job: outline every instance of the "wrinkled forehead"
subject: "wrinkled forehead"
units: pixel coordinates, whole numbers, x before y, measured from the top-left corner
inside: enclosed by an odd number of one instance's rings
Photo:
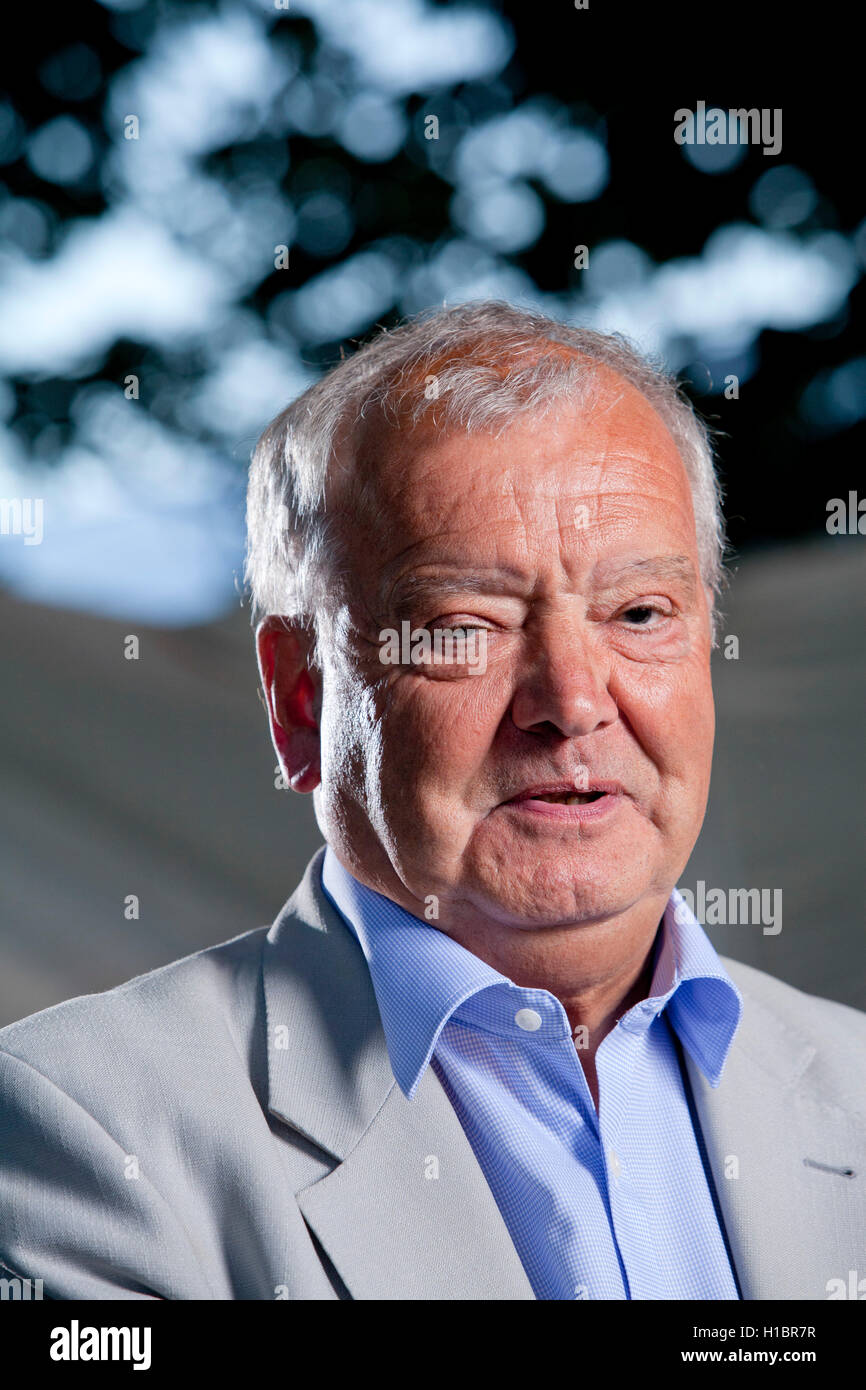
[[[641,488],[644,477],[653,491],[682,497],[690,491],[680,453],[660,415],[635,386],[606,365],[584,357],[564,345],[550,344],[566,369],[583,359],[574,390],[555,391],[540,405],[516,405],[510,393],[498,408],[496,382],[507,391],[516,372],[528,365],[472,355],[464,364],[478,370],[481,386],[489,370],[490,406],[481,397],[480,426],[473,427],[460,401],[430,392],[430,384],[455,364],[452,356],[446,359],[425,361],[401,377],[399,388],[383,401],[367,404],[360,418],[343,429],[336,451],[332,498],[337,510],[348,510],[357,521],[370,512],[392,514],[395,523],[407,523],[412,513],[433,509],[441,514],[461,506],[469,488],[476,499],[488,490],[492,501],[504,486],[519,489],[527,505],[539,504],[563,489]]]
[[[528,374],[543,369],[554,394],[557,375],[561,379],[577,367],[585,367],[583,392],[595,394],[604,382],[611,390],[620,379],[611,370],[564,344],[549,342],[527,344],[523,352],[505,352],[495,341],[482,339],[432,351],[403,367],[386,385],[361,402],[356,413],[344,420],[334,439],[334,465],[331,472],[341,488],[343,479],[386,470],[388,458],[411,433],[419,444],[439,438],[446,432],[466,432],[465,411],[454,406],[453,373],[460,373],[464,384],[471,379],[471,394],[478,414],[479,397],[505,420],[510,406],[516,418],[520,412],[517,397],[526,391]],[[466,391],[461,393],[461,404],[466,405]]]

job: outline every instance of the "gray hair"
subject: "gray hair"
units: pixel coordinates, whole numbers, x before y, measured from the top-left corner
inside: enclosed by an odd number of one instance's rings
[[[712,593],[713,644],[716,640],[716,600],[725,581],[725,541],[721,490],[714,465],[710,431],[661,364],[645,357],[626,338],[568,324],[502,302],[478,301],[424,313],[378,335],[308,388],[267,426],[253,452],[247,499],[248,548],[245,576],[251,590],[254,620],[270,613],[289,616],[318,632],[317,616],[326,607],[336,571],[339,550],[333,507],[328,512],[329,470],[338,450],[372,408],[412,424],[431,414],[437,424],[467,432],[504,429],[521,413],[543,414],[564,397],[582,403],[592,400],[596,374],[585,359],[609,367],[638,390],[662,419],[680,453],[691,488],[702,580]]]

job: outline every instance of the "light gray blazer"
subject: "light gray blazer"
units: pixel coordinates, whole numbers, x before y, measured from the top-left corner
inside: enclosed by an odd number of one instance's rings
[[[0,1275],[43,1280],[45,1296],[62,1299],[245,1299],[526,1300],[534,1296],[492,1194],[442,1086],[430,1067],[411,1103],[395,1083],[367,965],[359,946],[320,890],[321,849],[277,921],[100,994],[73,999],[0,1030]],[[714,1092],[687,1057],[687,1066],[740,1284],[745,1299],[826,1299],[830,1280],[866,1275],[866,1094],[862,1068],[866,1014],[802,993],[744,965],[724,960],[745,998],[745,1011],[719,1088]]]

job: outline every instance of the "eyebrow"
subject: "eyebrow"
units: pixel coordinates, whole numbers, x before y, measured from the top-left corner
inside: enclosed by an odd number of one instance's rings
[[[515,582],[526,581],[521,571],[508,567],[487,570],[474,570],[470,573],[440,574],[406,574],[397,580],[390,593],[390,602],[398,608],[413,600],[467,593],[513,595]],[[694,563],[687,555],[649,557],[616,565],[612,562],[602,562],[600,575],[592,572],[596,587],[603,592],[616,588],[634,576],[674,580],[684,585],[691,595],[697,589]]]
[[[641,577],[669,579],[681,582],[693,593],[696,586],[696,576],[694,563],[688,556],[677,555],[673,556],[657,556],[628,562],[615,569],[607,565],[602,565],[602,572],[604,576],[610,575],[609,583],[605,576],[599,585],[602,590],[609,589],[636,573]]]
[[[514,583],[524,578],[519,571],[507,567],[449,575],[421,574],[407,574],[397,581],[391,590],[391,600],[399,605],[412,599],[461,593],[485,594],[496,593],[508,594],[513,593]]]

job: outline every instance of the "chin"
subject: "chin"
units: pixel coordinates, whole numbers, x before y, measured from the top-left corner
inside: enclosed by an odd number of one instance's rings
[[[628,875],[627,879],[606,872],[590,877],[576,870],[574,864],[562,864],[552,868],[537,864],[520,873],[512,866],[507,870],[481,875],[472,882],[468,895],[484,914],[517,927],[536,928],[583,922],[589,923],[624,912],[649,891],[648,880]]]

